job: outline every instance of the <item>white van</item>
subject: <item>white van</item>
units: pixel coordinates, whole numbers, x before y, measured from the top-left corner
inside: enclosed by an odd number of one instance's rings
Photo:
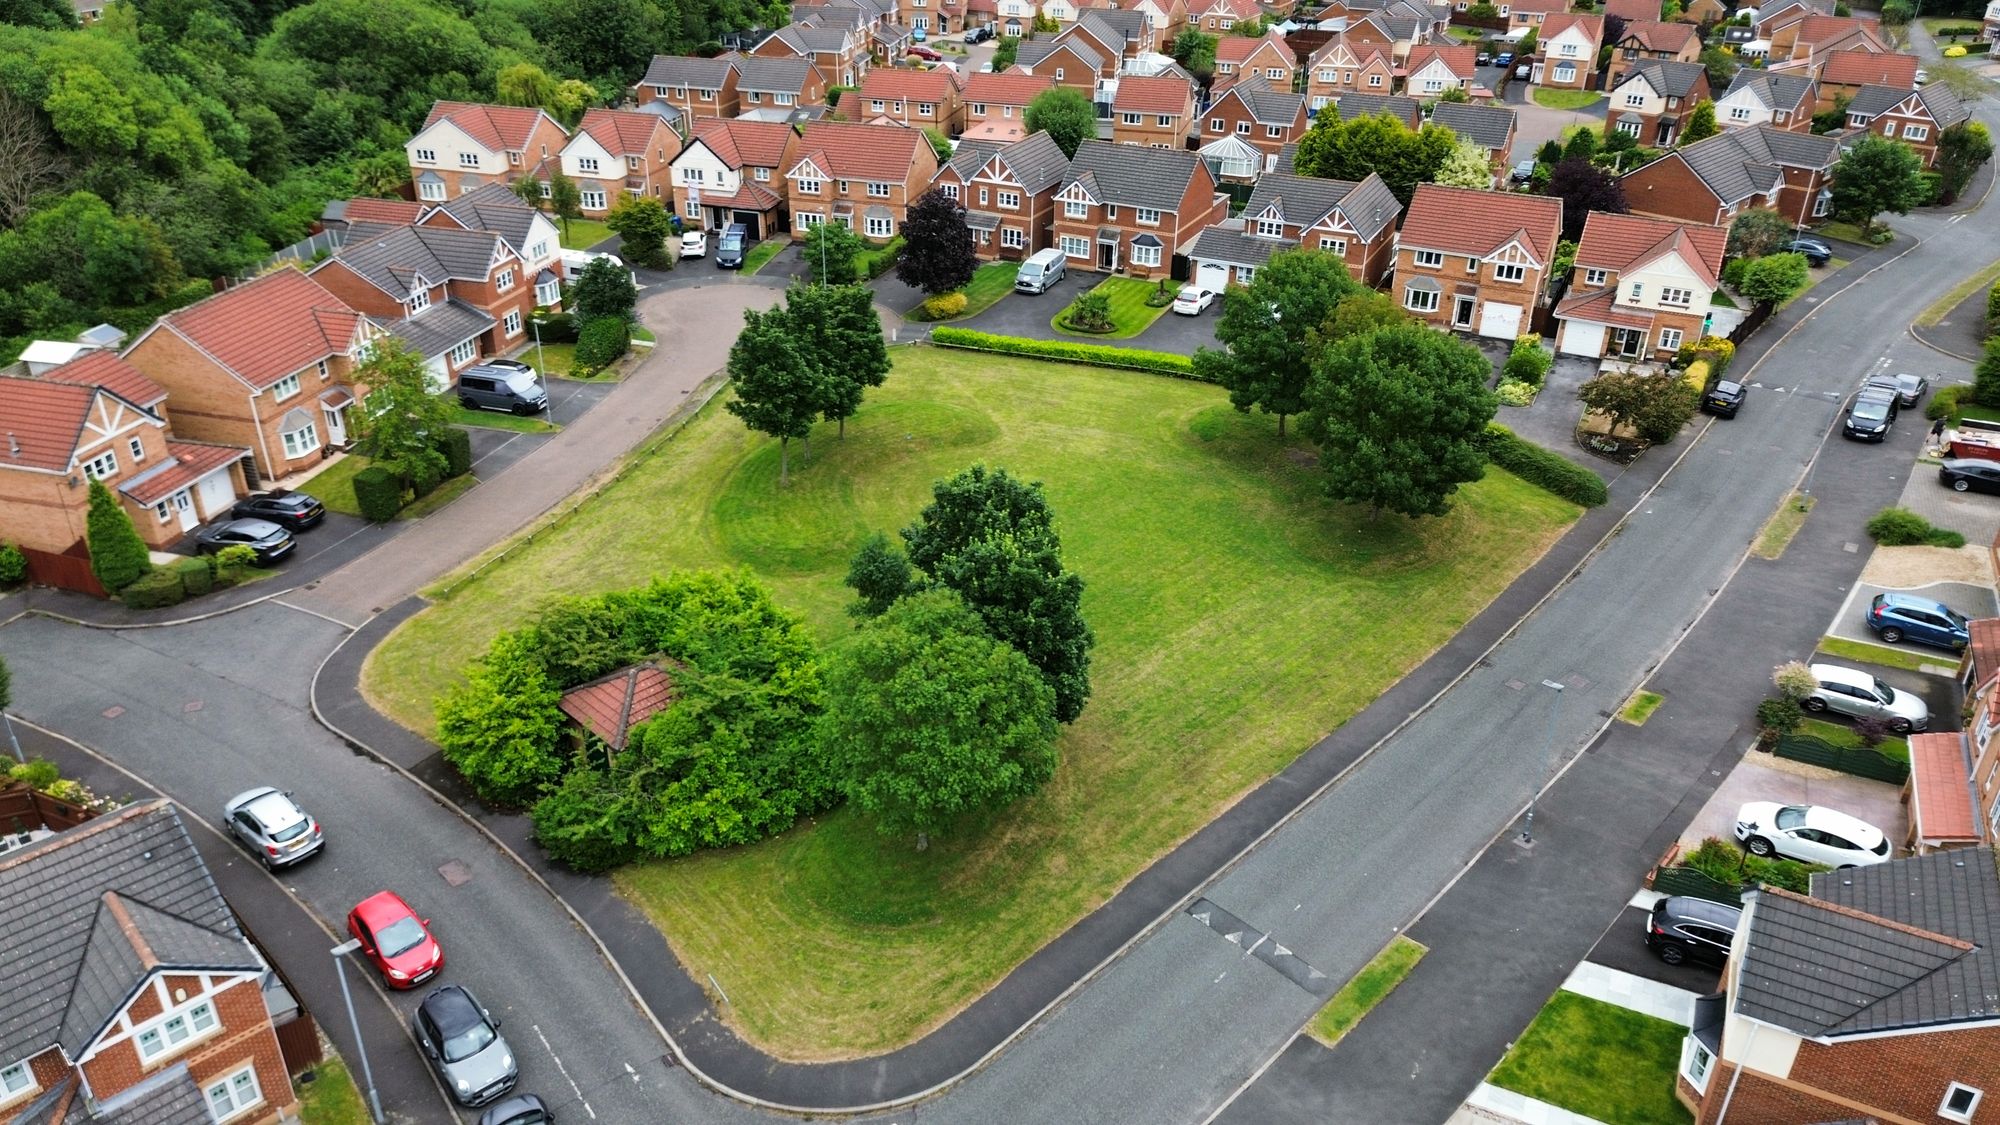
[[[1066,258],[1059,248],[1048,248],[1037,252],[1025,260],[1019,268],[1014,288],[1018,291],[1036,294],[1044,293],[1063,279],[1066,272]]]

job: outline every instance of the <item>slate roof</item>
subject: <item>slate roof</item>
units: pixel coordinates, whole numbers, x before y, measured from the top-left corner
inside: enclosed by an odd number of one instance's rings
[[[655,55],[652,59],[640,84],[676,88],[721,89],[734,69],[736,61],[726,58],[701,58],[690,56]]]
[[[1336,212],[1366,241],[1394,225],[1402,207],[1380,176],[1371,172],[1364,180],[1356,182],[1274,173],[1260,176],[1241,214],[1256,218],[1275,205],[1287,223],[1312,226]]]
[[[157,324],[179,333],[251,385],[261,390],[321,359],[346,352],[363,318],[321,285],[297,269],[280,269],[168,314]]]
[[[100,1103],[96,1112],[87,1119],[89,1125],[207,1125],[214,1120],[201,1090],[183,1063],[179,1063]],[[65,1124],[77,1121],[73,1113]]]
[[[152,969],[163,967],[255,971],[261,966],[199,856],[174,806],[163,799],[129,805],[0,858],[0,914],[10,921],[0,929],[0,1057],[23,1059],[59,1042],[75,1057]]]
[[[668,674],[657,663],[647,662],[626,667],[565,692],[558,703],[561,710],[616,751],[624,749],[631,729],[669,706],[673,701],[672,683]]]
[[[1227,88],[1205,112],[1212,113],[1224,102],[1233,99],[1241,103],[1255,122],[1268,125],[1292,125],[1298,121],[1304,102],[1303,95],[1278,91],[1260,74],[1251,74],[1244,77]]]
[[[1126,76],[1120,78],[1113,102],[1113,112],[1134,112],[1159,115],[1184,116],[1192,111],[1192,89],[1187,82],[1179,78]]]
[[[950,164],[965,179],[976,175],[989,161],[997,159],[1027,194],[1038,194],[1063,181],[1070,162],[1047,132],[1033,134],[1013,144],[969,143],[962,141]]]
[[[1079,180],[1088,180],[1086,185],[1095,199],[1114,204],[1177,212],[1187,188],[1201,164],[1200,156],[1192,152],[1145,148],[1090,138],[1081,142],[1063,178],[1063,189]]]
[[[1034,67],[1058,50],[1067,48],[1083,63],[1094,71],[1101,71],[1105,63],[1104,55],[1091,44],[1076,36],[1057,40],[1022,42],[1017,51],[1017,65],[1026,68]]]
[[[168,459],[121,483],[117,490],[140,504],[150,506],[199,481],[214,472],[250,454],[247,448],[171,440],[167,444]]]
[[[1551,197],[1450,187],[1428,183],[1417,186],[1400,234],[1401,245],[1458,254],[1484,257],[1517,238],[1538,261],[1546,265],[1552,258],[1562,225],[1562,200]]]
[[[1874,52],[1861,49],[1831,51],[1820,64],[1818,77],[1821,83],[1843,85],[1880,85],[1906,90],[1915,88],[1915,74],[1920,64],[1916,56],[1904,53]]]
[[[459,344],[492,328],[496,322],[490,314],[455,297],[433,305],[417,314],[383,324],[388,333],[402,341],[416,354],[429,358],[443,355]]]
[[[1246,233],[1241,218],[1205,228],[1199,232],[1187,257],[1195,260],[1258,267],[1264,266],[1273,253],[1295,247],[1296,240],[1258,237]]]
[[[1351,121],[1359,117],[1387,113],[1407,125],[1413,120],[1421,121],[1421,105],[1414,99],[1399,95],[1378,95],[1358,93],[1349,93],[1341,96],[1333,105],[1341,121]]]
[[[420,282],[433,287],[452,279],[486,281],[493,263],[498,236],[488,232],[417,226],[402,226],[368,231],[365,237],[347,242],[331,258],[401,302],[410,298]]]
[[[1492,151],[1504,150],[1512,141],[1516,125],[1516,115],[1513,110],[1497,105],[1480,105],[1469,103],[1439,102],[1433,109],[1432,122],[1449,127],[1456,136]]]
[[[785,148],[796,135],[791,126],[781,122],[756,121],[739,119],[705,119],[697,123],[696,137],[731,168],[760,167],[777,168],[783,161]]]
[[[1010,71],[1005,73],[979,72],[968,78],[965,94],[967,102],[991,106],[1013,105],[1025,106],[1041,93],[1054,87],[1054,78]]]
[[[749,92],[803,94],[813,73],[812,62],[803,58],[777,58],[757,56],[736,56],[733,61],[738,74],[737,89]]]
[[[1812,99],[1813,81],[1809,76],[1746,68],[1737,73],[1722,98],[1728,98],[1744,91],[1760,104],[1771,109],[1794,110]]]
[[[1680,159],[1725,204],[1738,203],[1750,196],[1766,192],[1781,179],[1781,168],[1830,169],[1839,157],[1839,141],[1832,137],[1786,131],[1762,124],[1747,128],[1725,130],[1715,136],[1675,150],[1662,159]]]
[[[541,213],[525,204],[504,184],[488,184],[432,206],[426,213],[443,213],[468,230],[486,232],[499,236],[518,254],[525,256],[536,217]]]
[[[1587,215],[1575,259],[1576,265],[1606,269],[1618,274],[1642,266],[1670,254],[1677,254],[1713,288],[1723,266],[1727,237],[1722,227],[1628,214],[1616,214],[1594,211]]]
[[[1930,83],[1916,91],[1916,96],[1940,128],[1947,128],[1965,121],[1970,118],[1970,109],[1961,102],[1957,95],[1942,83]]]
[[[1636,76],[1643,77],[1655,92],[1665,97],[1689,98],[1697,86],[1706,79],[1706,68],[1699,63],[1691,63],[1674,60],[1644,59],[1637,60],[1620,80],[1619,87]]]
[[[1875,85],[1864,85],[1852,96],[1846,108],[1846,114],[1870,120],[1894,108],[1910,95],[1911,90]]]
[[[1288,142],[1281,147],[1272,172],[1276,174],[1290,175],[1294,174],[1296,156],[1298,147],[1297,142]]]
[[[536,108],[438,101],[434,104],[425,122],[425,130],[443,119],[447,119],[490,151],[524,151],[536,124],[548,115]]]
[[[928,142],[919,130],[894,125],[880,126],[839,122],[821,121],[806,125],[797,152],[797,162],[808,160],[836,178],[895,183],[903,182],[909,175],[917,154],[917,145],[928,146]]]
[[[75,359],[45,372],[39,377],[47,381],[92,386],[101,386],[134,405],[150,409],[168,396],[164,388],[122,359],[111,349],[95,349],[84,353]]]

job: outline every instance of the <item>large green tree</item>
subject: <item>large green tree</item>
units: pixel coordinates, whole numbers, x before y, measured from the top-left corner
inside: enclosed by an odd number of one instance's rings
[[[569,307],[579,327],[601,317],[612,317],[629,321],[635,318],[637,294],[630,271],[605,258],[594,258],[570,280]]]
[[[1727,239],[1727,255],[1733,258],[1756,259],[1774,252],[1778,246],[1793,237],[1792,225],[1776,212],[1762,209],[1750,209],[1739,214],[1729,225]]]
[[[1941,193],[1946,201],[1955,200],[1966,188],[1979,167],[1992,158],[1994,147],[1989,130],[1982,122],[1966,121],[1946,128],[1939,136],[1937,162]]]
[[[730,351],[727,367],[735,392],[725,408],[743,420],[750,429],[778,438],[781,446],[780,488],[788,484],[788,445],[791,439],[808,437],[812,424],[824,410],[826,397],[822,367],[801,348],[800,336],[786,310],[775,309],[767,311],[745,310],[746,324]]]
[[[1431,182],[1456,148],[1458,138],[1444,125],[1428,124],[1414,132],[1404,122],[1387,112],[1343,121],[1337,113],[1320,113],[1300,141],[1294,162],[1298,175],[1357,181],[1376,171],[1406,208],[1418,183]]]
[[[86,521],[86,542],[93,574],[106,589],[115,594],[151,570],[149,550],[137,533],[128,513],[101,480],[93,478],[89,482]]]
[[[434,393],[424,358],[391,336],[373,341],[363,361],[353,371],[353,381],[368,388],[360,409],[351,413],[357,448],[386,470],[409,482],[441,479],[449,466],[440,448],[455,417],[454,405],[445,395]]]
[[[1685,146],[1716,135],[1719,131],[1714,102],[1708,99],[1701,99],[1694,107],[1690,113],[1687,123],[1677,143]]]
[[[858,233],[848,226],[831,222],[821,222],[808,227],[801,244],[800,254],[815,284],[846,285],[861,281],[856,259],[866,248],[866,244]]]
[[[1168,53],[1185,70],[1197,79],[1205,82],[1213,75],[1218,44],[1217,37],[1206,34],[1195,27],[1184,27],[1172,42]]]
[[[1096,112],[1088,98],[1072,88],[1059,86],[1039,93],[1025,109],[1025,125],[1028,133],[1047,132],[1067,158],[1073,157],[1083,140],[1096,136]]]
[[[1867,227],[1882,213],[1905,214],[1926,201],[1927,189],[1922,176],[1922,159],[1906,144],[1869,133],[1851,144],[1834,168],[1830,202],[1836,215]]]
[[[620,255],[630,265],[655,269],[670,267],[671,263],[666,247],[666,240],[672,230],[672,218],[658,198],[625,192],[607,214],[606,225],[620,237]]]
[[[1367,506],[1373,519],[1386,510],[1413,517],[1443,515],[1457,486],[1482,478],[1485,460],[1480,444],[1499,402],[1487,385],[1493,366],[1477,348],[1414,323],[1348,337],[1327,348],[1315,364],[1306,398],[1305,431],[1319,446],[1328,495],[1339,501]]]
[[[1670,441],[1693,415],[1698,405],[1700,394],[1687,380],[1676,373],[1653,374],[1639,371],[1610,371],[1587,382],[1579,389],[1579,396],[1587,407],[1604,415],[1611,423],[1613,430],[1631,428],[1643,440],[1657,444]]]
[[[965,209],[958,200],[935,188],[920,196],[911,206],[902,231],[906,244],[896,266],[898,280],[931,296],[952,292],[963,288],[969,283],[978,265],[971,232],[966,220]]]
[[[1223,294],[1223,310],[1214,333],[1224,348],[1198,347],[1193,358],[1194,372],[1229,389],[1232,405],[1245,413],[1254,408],[1277,416],[1280,436],[1284,434],[1286,418],[1303,412],[1305,387],[1311,375],[1307,346],[1344,299],[1364,290],[1351,276],[1343,260],[1327,251],[1300,248],[1278,252],[1259,268],[1248,286],[1232,286]]]
[[[1782,303],[1805,288],[1809,279],[1808,264],[1804,256],[1798,253],[1778,253],[1755,259],[1747,263],[1738,287],[1744,295],[1759,303],[1776,305]]]
[[[873,303],[873,292],[863,284],[836,286],[793,285],[786,293],[787,322],[796,335],[800,353],[820,368],[821,412],[826,419],[836,421],[843,439],[845,421],[857,411],[868,388],[882,386],[891,367],[879,317]]]
[[[547,197],[548,208],[561,224],[564,237],[569,235],[571,222],[582,218],[582,196],[580,186],[557,167],[550,167],[547,184],[549,191]]]
[[[31,214],[16,230],[0,231],[0,290],[17,290],[38,282],[48,283],[65,299],[84,306],[139,304],[160,295],[181,278],[179,265],[159,228],[148,220],[118,216],[102,198],[81,190]]]
[[[915,837],[919,848],[969,813],[999,808],[1033,792],[1053,775],[1057,762],[1053,691],[1019,651],[989,635],[980,617],[949,590],[934,590],[902,599],[868,625],[838,654],[828,672],[828,706],[821,725],[823,750],[834,765],[846,795],[888,836]]]
[[[1487,151],[1471,141],[1459,141],[1451,153],[1436,171],[1433,181],[1442,185],[1476,189],[1491,188],[1493,181],[1493,171]]]

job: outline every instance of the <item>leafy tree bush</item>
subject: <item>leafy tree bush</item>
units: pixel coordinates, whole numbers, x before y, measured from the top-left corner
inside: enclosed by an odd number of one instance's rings
[[[1555,359],[1543,346],[1540,336],[1524,335],[1517,339],[1502,369],[1502,378],[1526,384],[1539,389]]]
[[[661,269],[671,268],[673,263],[665,243],[672,230],[672,217],[659,199],[625,192],[607,214],[605,221],[607,227],[620,236],[620,255],[628,264],[644,268]]]
[[[640,854],[634,840],[632,823],[635,807],[604,771],[590,767],[577,767],[566,774],[552,791],[535,802],[530,812],[535,838],[554,860],[584,874],[597,874],[636,860]]]
[[[802,241],[800,255],[814,284],[841,285],[852,284],[860,280],[855,258],[868,247],[859,233],[837,223],[822,222],[808,228]]]
[[[877,617],[899,598],[909,592],[916,582],[908,559],[883,532],[878,531],[871,534],[855,557],[844,583],[855,590],[860,600],[848,607],[850,614],[859,617]]]
[[[1767,740],[1795,733],[1803,723],[1804,715],[1798,700],[1782,696],[1762,700],[1757,709],[1757,718],[1760,729]]]
[[[844,438],[846,420],[858,412],[867,389],[883,385],[891,366],[872,290],[859,284],[843,286],[793,286],[787,290],[783,324],[793,336],[801,355],[818,369],[818,408],[822,418],[838,422],[840,437]]]
[[[934,298],[961,289],[969,283],[978,265],[971,231],[966,222],[965,209],[956,198],[948,196],[939,188],[924,192],[910,207],[903,233],[907,244],[896,266],[898,280]]]
[[[1727,260],[1721,274],[1721,280],[1727,285],[1733,288],[1739,288],[1749,265],[1749,260],[1742,258],[1732,258]]]
[[[1940,179],[1939,191],[1944,202],[1956,200],[1964,191],[1979,168],[1993,157],[1994,147],[1990,132],[1982,122],[1971,120],[1948,127],[1940,133],[1937,163]]]
[[[1986,303],[1985,317],[1988,334],[2000,333],[2000,282],[1997,282],[1988,292]]]
[[[162,608],[178,604],[186,598],[182,575],[176,568],[160,568],[135,578],[120,591],[120,598],[130,607],[136,609]]]
[[[204,557],[184,559],[174,564],[173,569],[179,578],[187,596],[197,597],[210,592],[214,585],[214,570],[208,558]]]
[[[1950,418],[1958,414],[1961,401],[1975,390],[1974,386],[1961,384],[1936,389],[1925,405],[1925,417],[1930,420]]]
[[[402,506],[404,486],[402,481],[382,467],[371,465],[356,473],[352,483],[357,505],[365,519],[378,523],[393,519]]]
[[[1984,343],[1981,358],[1974,368],[1974,382],[1970,391],[1971,397],[1978,405],[2000,407],[2000,336],[1989,336]]]
[[[1183,29],[1174,40],[1168,52],[1182,68],[1186,70],[1198,80],[1205,82],[1213,75],[1218,44],[1217,37],[1205,34],[1196,27],[1190,26]],[[1001,69],[996,57],[995,70]]]
[[[452,426],[447,428],[439,444],[439,449],[446,461],[446,477],[456,478],[470,471],[473,460],[470,433],[462,427]]]
[[[1359,181],[1375,171],[1406,208],[1418,183],[1433,181],[1437,172],[1455,150],[1458,139],[1448,127],[1429,123],[1414,133],[1405,122],[1388,113],[1343,120],[1338,113],[1320,113],[1299,143],[1294,163],[1298,175]]]
[[[1002,72],[1014,65],[1021,40],[1020,36],[1003,36],[997,40],[996,49],[989,68],[994,72]],[[1212,47],[1210,57],[1212,70]]]
[[[428,460],[421,464],[411,473],[408,483],[413,498],[420,499],[431,494],[444,479],[444,463],[441,455],[437,460]]]
[[[25,555],[14,543],[0,543],[0,585],[15,585],[25,580],[27,573],[27,563]]]
[[[1083,141],[1096,136],[1096,120],[1095,109],[1087,97],[1070,87],[1058,86],[1038,94],[1026,107],[1024,122],[1028,133],[1047,132],[1066,157],[1073,157]]]
[[[255,564],[255,551],[248,546],[239,544],[225,547],[212,556],[216,564],[215,575],[216,583],[221,586],[229,586],[241,583],[247,575],[248,570]]]
[[[1511,407],[1524,407],[1532,404],[1538,392],[1538,388],[1534,385],[1502,377],[1495,389],[1495,394],[1501,405]]]
[[[1637,372],[1614,371],[1602,374],[1583,385],[1578,394],[1586,406],[1605,415],[1610,421],[1614,430],[1629,427],[1643,440],[1655,444],[1671,441],[1692,416],[1699,403],[1699,392],[1684,380],[1671,374],[1649,374]]]
[[[1881,546],[1923,545],[1957,547],[1964,545],[1965,539],[1961,534],[1936,527],[1919,514],[1905,508],[1891,507],[1882,510],[1869,520],[1865,531]]]
[[[1590,163],[1588,159],[1566,153],[1565,159],[1556,165],[1549,180],[1546,194],[1562,199],[1564,204],[1562,237],[1569,240],[1580,240],[1585,220],[1592,211],[1621,214],[1629,210],[1620,179],[1613,174]],[[1594,136],[1589,131],[1581,131],[1577,137]]]
[[[93,574],[108,591],[117,594],[152,569],[148,548],[138,534],[127,512],[100,480],[90,480],[86,532],[86,540]]]
[[[579,328],[579,338],[592,321],[602,318],[612,318],[628,322],[634,319],[637,295],[629,271],[605,258],[594,258],[572,279],[568,300],[569,307]]]
[[[1708,99],[1702,99],[1694,107],[1678,143],[1682,145],[1688,145],[1715,135],[1719,132],[1714,103]]]
[[[569,312],[540,313],[534,318],[536,338],[543,344],[575,343],[579,334],[577,320]]]
[[[453,401],[434,391],[423,356],[391,336],[371,344],[365,360],[355,369],[354,379],[370,388],[364,409],[350,412],[357,450],[368,456],[374,465],[412,483],[422,478],[434,482],[443,475],[446,460],[436,447],[455,416]]]
[[[1817,690],[1817,680],[1806,663],[1794,660],[1775,667],[1771,679],[1783,697],[1795,703],[1800,702]]]
[[[1908,145],[1870,133],[1856,140],[1843,154],[1834,169],[1831,196],[1832,209],[1838,216],[1871,228],[1876,217],[1884,212],[1903,214],[1924,202],[1925,188],[1921,175],[1923,170],[1921,158]]]
[[[1115,330],[1116,325],[1111,316],[1108,295],[1094,291],[1087,291],[1078,294],[1063,314],[1062,324],[1075,331],[1095,333],[1107,333]]]
[[[1278,416],[1280,437],[1284,434],[1286,418],[1302,414],[1314,351],[1325,341],[1316,335],[1347,299],[1365,292],[1339,257],[1316,249],[1290,249],[1273,254],[1247,286],[1231,286],[1223,293],[1223,310],[1214,332],[1224,349],[1196,348],[1192,363],[1197,375],[1228,388],[1232,405],[1240,411],[1258,410]]]
[[[59,767],[45,759],[31,758],[23,763],[9,763],[7,773],[12,780],[20,781],[38,790],[45,791],[60,779]]]
[[[1772,253],[1781,245],[1793,237],[1792,228],[1788,221],[1773,211],[1758,209],[1749,209],[1740,214],[1730,223],[1727,239],[1727,255],[1739,259],[1757,259]]]
[[[746,325],[732,347],[726,366],[736,391],[724,408],[744,421],[748,428],[779,439],[781,451],[780,488],[788,483],[790,439],[807,437],[827,401],[826,380],[822,366],[802,348],[802,338],[785,309],[745,310]]]
[[[573,374],[594,374],[615,363],[630,350],[630,323],[621,318],[605,316],[586,321],[575,348]]]
[[[560,751],[560,690],[547,675],[528,632],[502,633],[484,656],[467,669],[465,682],[447,693],[437,704],[437,741],[442,752],[482,800],[508,807],[525,806],[560,778],[565,761]]]

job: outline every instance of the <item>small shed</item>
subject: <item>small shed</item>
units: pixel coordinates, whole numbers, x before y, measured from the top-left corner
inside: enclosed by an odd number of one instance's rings
[[[559,703],[560,710],[586,733],[600,739],[614,756],[625,749],[631,729],[670,706],[673,701],[672,679],[658,662],[645,662],[623,668],[564,692]]]

